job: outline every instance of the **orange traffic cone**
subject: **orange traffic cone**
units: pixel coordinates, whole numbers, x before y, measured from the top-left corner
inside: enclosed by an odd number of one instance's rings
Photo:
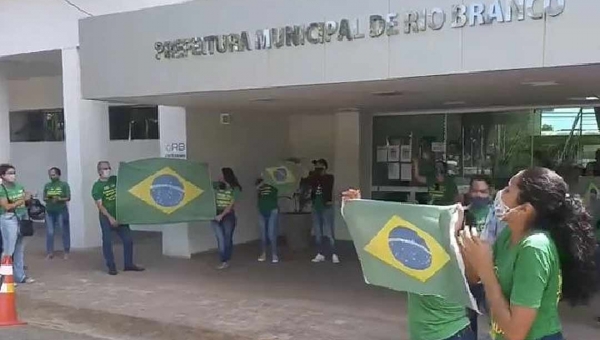
[[[26,324],[18,320],[16,308],[16,299],[15,295],[12,260],[10,256],[4,256],[0,263],[0,327],[22,325]]]

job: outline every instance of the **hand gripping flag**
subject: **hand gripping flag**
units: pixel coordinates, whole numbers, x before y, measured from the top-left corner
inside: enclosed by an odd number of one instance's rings
[[[342,209],[343,217],[347,224],[359,257],[366,283],[381,286],[398,291],[404,291],[422,295],[436,295],[478,311],[474,298],[470,292],[464,273],[464,265],[455,236],[455,225],[458,220],[458,211],[456,206],[443,207],[438,206],[413,205],[400,203],[363,200],[354,200],[345,203]]]
[[[207,165],[179,159],[154,158],[125,163],[120,163],[117,181],[117,219],[120,223],[129,224],[161,224],[214,219],[216,212],[214,194]]]
[[[291,162],[283,162],[281,164],[271,167],[265,169],[262,174],[264,182],[277,188],[279,195],[289,195],[295,192],[298,188],[300,181],[300,170],[298,165]]]

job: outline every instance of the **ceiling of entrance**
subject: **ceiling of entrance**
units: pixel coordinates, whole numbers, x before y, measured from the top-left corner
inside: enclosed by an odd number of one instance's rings
[[[62,76],[62,58],[60,50],[49,50],[51,51],[46,51],[24,54],[7,56],[0,58],[0,69],[10,80],[26,79],[38,77],[47,77]]]
[[[221,112],[238,113],[264,111],[283,114],[288,113],[330,113],[349,108],[356,108],[362,111],[375,113],[438,110],[454,110],[472,108],[491,108],[523,106],[587,106],[600,105],[600,101],[593,98],[600,95],[600,64],[538,69],[501,71],[365,82],[286,87],[254,90],[196,93],[135,98],[114,98],[115,101],[193,107],[195,112]]]

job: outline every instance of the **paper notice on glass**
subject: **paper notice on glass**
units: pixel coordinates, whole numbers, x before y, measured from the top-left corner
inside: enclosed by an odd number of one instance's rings
[[[443,153],[446,151],[445,144],[444,142],[432,142],[431,145],[432,151],[438,153]]]
[[[403,162],[411,162],[412,158],[411,147],[410,145],[402,145],[400,149],[400,161]]]
[[[386,146],[378,146],[377,149],[377,162],[382,163],[383,163],[387,162],[388,158],[388,147]]]
[[[399,180],[400,178],[400,163],[388,163],[388,179],[393,180]]]
[[[400,145],[392,145],[388,147],[388,162],[399,162],[400,160]]]
[[[401,164],[401,168],[400,172],[401,172],[400,176],[402,181],[411,181],[412,179],[412,163],[403,163],[405,164]]]

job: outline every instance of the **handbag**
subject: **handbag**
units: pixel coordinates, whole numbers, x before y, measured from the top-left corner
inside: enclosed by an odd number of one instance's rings
[[[24,237],[29,237],[34,235],[34,230],[32,221],[29,219],[25,219],[21,218],[15,213],[16,218],[17,218],[19,230],[18,230],[20,235]],[[4,191],[6,195],[8,203],[12,204],[13,203],[10,199],[6,188],[3,184],[2,186]]]

